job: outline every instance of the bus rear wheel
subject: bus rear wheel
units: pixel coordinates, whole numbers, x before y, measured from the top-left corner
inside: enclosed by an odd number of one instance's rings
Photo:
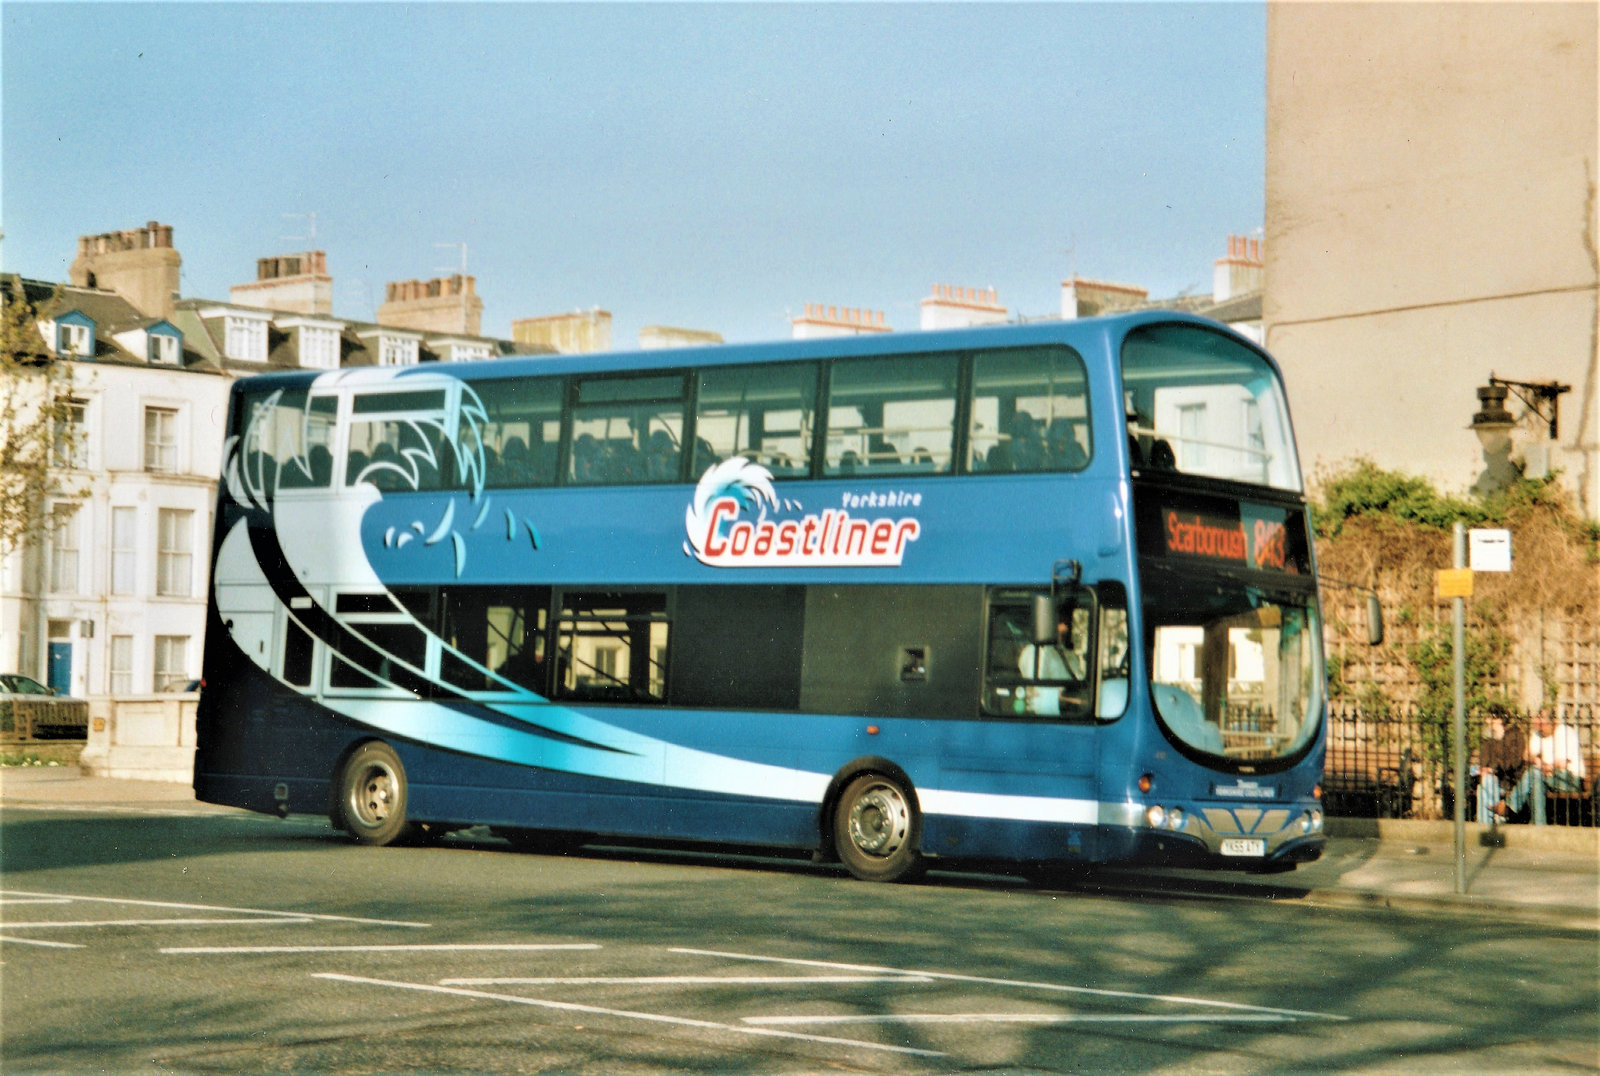
[[[920,818],[911,795],[906,787],[894,779],[878,774],[864,774],[855,778],[847,785],[836,806],[834,816],[834,841],[841,863],[856,877],[863,880],[885,882],[909,880],[919,875],[926,866],[918,849],[920,834]]]
[[[357,843],[381,846],[402,842],[411,836],[414,829],[406,820],[407,786],[404,768],[394,750],[382,742],[368,742],[352,753],[340,771],[335,804],[335,820]]]

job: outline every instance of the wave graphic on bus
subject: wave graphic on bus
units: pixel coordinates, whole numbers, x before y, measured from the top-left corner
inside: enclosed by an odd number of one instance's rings
[[[258,453],[272,409],[263,407],[251,418],[243,434],[225,444],[225,479],[230,497],[243,511],[219,545],[213,584],[218,612],[239,650],[277,683],[367,728],[439,748],[530,767],[663,786],[666,757],[672,756],[673,788],[798,801],[818,801],[828,785],[828,775],[702,752],[633,732],[550,701],[499,675],[455,648],[404,610],[369,562],[360,539],[362,517],[384,498],[377,476],[392,473],[403,490],[416,490],[420,462],[437,463],[437,454],[379,470],[369,465],[355,474],[347,489],[274,487]],[[483,446],[478,427],[446,413],[385,414],[387,418],[440,434],[472,485],[445,498],[437,519],[418,520],[408,532],[425,545],[451,537],[459,560],[464,554],[457,526],[458,501],[471,508],[473,530],[489,519],[489,499],[483,495]],[[360,620],[327,605],[331,588],[389,600],[385,622],[420,634],[426,646],[495,685],[489,692],[451,685],[384,645]],[[290,682],[273,660],[275,632],[292,628],[324,644],[332,663],[344,663],[371,687],[345,696]],[[320,375],[308,396],[304,421],[310,422],[311,400],[392,382],[443,389],[468,412],[483,410],[471,388],[446,374],[369,369]],[[282,465],[310,477],[315,467],[303,451]],[[398,549],[403,531],[388,530],[385,543]],[[311,444],[310,430],[301,430],[296,443]],[[508,515],[508,541],[520,532]],[[525,525],[537,549],[537,530]]]

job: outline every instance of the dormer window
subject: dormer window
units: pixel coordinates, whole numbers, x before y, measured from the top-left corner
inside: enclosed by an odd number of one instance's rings
[[[60,357],[92,357],[95,349],[95,322],[85,314],[75,310],[59,316],[55,323],[55,350]]]
[[[374,326],[358,328],[357,333],[372,364],[384,366],[404,366],[417,365],[420,361],[420,348],[423,338],[421,333],[384,327]]]
[[[254,316],[230,310],[225,319],[225,356],[230,359],[264,364],[267,359],[267,334],[269,315]]]
[[[299,357],[301,366],[323,369],[333,369],[339,367],[340,351],[340,333],[335,329],[308,325],[301,328],[299,334]]]
[[[416,365],[419,360],[419,343],[417,339],[385,334],[381,337],[379,363],[386,366],[405,365]]]
[[[74,324],[60,324],[59,329],[58,353],[64,356],[69,355],[83,356],[89,353],[91,333],[86,326]]]
[[[447,361],[473,361],[486,360],[491,357],[491,349],[487,344],[475,342],[459,341],[452,341],[444,348],[444,356]]]
[[[148,338],[148,361],[154,364],[179,365],[181,357],[181,337],[162,333],[149,333]]]

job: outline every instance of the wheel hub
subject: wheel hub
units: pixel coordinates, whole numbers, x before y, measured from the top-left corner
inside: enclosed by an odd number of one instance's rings
[[[909,826],[909,809],[903,800],[890,788],[879,786],[869,790],[859,797],[852,808],[849,817],[849,835],[852,843],[863,852],[882,857],[893,855],[905,843]]]
[[[389,818],[392,806],[395,777],[386,767],[374,766],[368,770],[352,795],[352,805],[356,815],[362,824],[374,827],[380,826]]]

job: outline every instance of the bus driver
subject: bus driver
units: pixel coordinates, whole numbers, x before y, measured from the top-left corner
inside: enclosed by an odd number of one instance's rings
[[[1085,655],[1073,646],[1074,633],[1063,617],[1058,623],[1055,643],[1041,647],[1030,643],[1020,648],[1018,660],[1019,672],[1025,679],[1039,681],[1038,685],[1019,689],[1025,700],[1025,711],[1031,715],[1060,716],[1065,688],[1062,682],[1074,682],[1081,685],[1086,678]],[[1084,633],[1079,631],[1077,638],[1082,640]]]

